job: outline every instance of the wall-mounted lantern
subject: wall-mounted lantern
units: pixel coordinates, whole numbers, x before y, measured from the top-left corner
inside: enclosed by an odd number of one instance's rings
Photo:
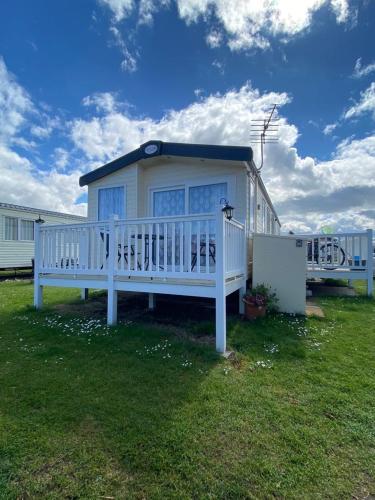
[[[39,213],[38,219],[35,220],[35,223],[40,224],[42,224],[46,221],[44,220],[40,217],[40,215]]]
[[[220,200],[220,204],[223,204],[222,211],[225,215],[225,217],[229,220],[231,220],[233,216],[233,213],[234,207],[232,207],[229,203],[227,199],[223,198]]]

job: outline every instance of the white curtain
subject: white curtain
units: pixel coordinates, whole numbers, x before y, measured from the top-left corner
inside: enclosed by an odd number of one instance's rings
[[[6,215],[5,220],[5,240],[18,240],[18,219],[13,217],[7,217]]]
[[[115,187],[111,188],[105,188],[99,189],[98,196],[98,220],[102,221],[105,220],[109,220],[113,215],[117,215],[121,219],[125,219],[125,204],[124,187]]]
[[[31,220],[21,220],[20,225],[20,234],[21,232],[20,239],[22,240],[26,240],[30,241],[34,240],[34,222]]]

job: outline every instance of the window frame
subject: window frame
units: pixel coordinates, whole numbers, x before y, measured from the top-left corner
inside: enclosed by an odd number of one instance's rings
[[[18,227],[18,234],[19,238],[18,241],[29,242],[34,242],[35,240],[35,222],[33,219],[19,218]],[[27,239],[21,238],[22,230],[22,223],[23,221],[28,222],[32,222],[33,231],[33,237],[30,241],[30,239]]]
[[[180,189],[185,189],[185,210],[183,215],[191,215],[189,212],[189,190],[191,187],[204,186],[225,183],[227,184],[227,195],[229,203],[233,204],[235,196],[236,184],[236,179],[230,175],[221,176],[205,177],[197,179],[188,180],[182,184],[171,183],[170,185],[162,184],[149,186],[148,203],[148,207],[147,211],[150,217],[154,217],[153,212],[153,193],[157,191],[164,191]]]
[[[7,215],[4,215],[4,225],[3,223],[4,231],[4,241],[11,242],[19,241],[19,217]],[[15,219],[16,221],[17,234],[15,239],[12,239],[6,238],[6,220],[8,219]]]
[[[95,195],[97,207],[96,210],[96,221],[100,222],[99,215],[99,190],[104,189],[123,188],[124,190],[124,219],[128,218],[127,217],[127,185],[125,184],[108,184],[110,185],[97,186],[95,189]]]

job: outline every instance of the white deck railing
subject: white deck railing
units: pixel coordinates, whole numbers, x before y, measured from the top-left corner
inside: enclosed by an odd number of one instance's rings
[[[307,240],[306,251],[307,273],[308,277],[317,277],[322,278],[327,277],[353,279],[366,279],[368,283],[368,290],[369,296],[372,292],[373,286],[373,246],[372,242],[373,232],[371,229],[365,232],[351,233],[338,233],[326,235],[318,234],[302,235]]]
[[[222,272],[218,265],[218,259],[222,259],[225,279],[245,273],[245,230],[244,225],[234,220],[228,221],[220,211],[217,215],[195,215],[171,217],[116,220],[65,225],[46,225],[37,227],[35,264],[39,273],[55,273],[69,275],[105,275],[173,278],[214,279]]]
[[[360,233],[338,233],[326,235],[318,234],[307,235],[307,265],[309,269],[313,270],[321,268],[332,269],[355,270],[367,270],[372,261],[372,231],[370,230]]]

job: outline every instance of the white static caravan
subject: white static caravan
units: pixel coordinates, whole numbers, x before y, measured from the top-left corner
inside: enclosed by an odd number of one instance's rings
[[[149,294],[149,306],[154,307],[154,294],[171,294],[214,298],[216,302],[216,348],[223,353],[226,347],[226,296],[238,290],[244,293],[251,268],[251,237],[253,233],[280,234],[280,223],[253,160],[253,153],[250,147],[202,145],[149,141],[137,149],[81,177],[80,186],[88,185],[88,223],[66,226],[38,226],[37,235],[34,303],[37,308],[42,304],[43,285],[81,287],[85,293],[88,288],[100,288],[108,290],[108,324],[114,324],[117,319],[117,291],[145,292]],[[229,212],[225,205],[233,206],[233,214]]]
[[[34,257],[34,226],[35,222],[39,217],[43,219],[46,224],[67,224],[83,222],[88,219],[78,216],[11,204],[0,202],[0,269],[6,269],[27,268],[32,266],[32,260]]]

